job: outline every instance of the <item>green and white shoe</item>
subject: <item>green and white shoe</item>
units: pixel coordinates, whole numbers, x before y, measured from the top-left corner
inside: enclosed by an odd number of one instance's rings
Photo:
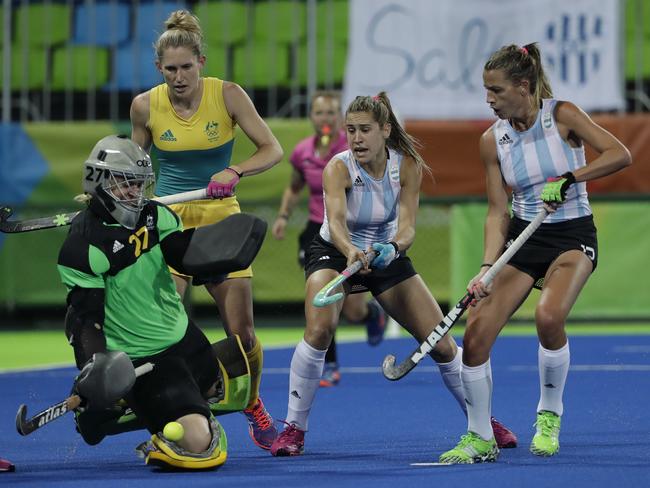
[[[554,455],[558,452],[560,447],[559,442],[559,435],[561,423],[561,417],[554,413],[549,411],[541,411],[537,413],[537,419],[534,425],[536,426],[536,433],[533,438],[530,447],[530,451],[535,455],[548,457]]]
[[[469,464],[485,462],[493,462],[497,459],[499,452],[495,439],[485,440],[473,432],[469,432],[462,436],[460,441],[456,447],[442,454],[439,459],[439,463],[458,464]]]

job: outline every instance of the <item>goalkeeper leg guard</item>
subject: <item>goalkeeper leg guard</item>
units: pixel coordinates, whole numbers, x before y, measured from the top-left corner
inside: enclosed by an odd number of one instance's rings
[[[251,378],[249,362],[238,335],[234,335],[212,345],[220,371],[220,382],[217,386],[217,390],[214,396],[208,399],[211,412],[216,416],[244,410],[248,406],[251,389]]]
[[[216,468],[224,464],[227,458],[227,440],[225,432],[215,418],[211,417],[209,422],[212,433],[212,440],[207,450],[201,453],[193,453],[187,451],[174,442],[169,440],[161,433],[154,434],[149,442],[138,448],[145,454],[145,464],[153,465],[170,470],[203,470]]]

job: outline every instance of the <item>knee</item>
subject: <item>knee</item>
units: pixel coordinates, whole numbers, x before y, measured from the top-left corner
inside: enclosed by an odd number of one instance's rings
[[[492,344],[492,340],[480,331],[485,329],[481,325],[479,320],[474,318],[470,318],[467,323],[466,330],[463,339],[463,363],[471,366],[475,366],[484,363],[489,357]]]
[[[455,357],[457,353],[457,346],[455,342],[451,336],[447,335],[441,340],[437,343],[431,354],[432,358],[439,363],[448,363],[452,361]]]
[[[308,325],[305,331],[305,339],[308,344],[313,347],[320,350],[324,350],[328,348],[331,342],[333,335],[334,327],[331,327],[326,324],[316,323],[318,324],[308,324]]]
[[[364,302],[350,306],[344,306],[342,313],[346,320],[352,324],[358,324],[363,322],[366,318],[368,314],[368,305]]]
[[[565,318],[565,314],[561,311],[554,307],[542,306],[537,306],[535,313],[535,317],[538,333],[541,335],[551,335],[558,331],[563,329]]]
[[[212,435],[207,418],[199,414],[190,414],[182,417],[177,420],[183,426],[184,434],[182,438],[178,442],[179,445],[188,451],[194,453],[200,453],[206,451],[210,444],[212,439]]]
[[[470,357],[481,352],[484,348],[485,341],[477,334],[468,333],[468,330],[463,337],[463,350],[465,356]]]

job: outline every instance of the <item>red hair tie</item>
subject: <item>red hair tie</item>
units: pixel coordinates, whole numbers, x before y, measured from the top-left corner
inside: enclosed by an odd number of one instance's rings
[[[523,54],[527,55],[529,54],[527,48],[525,47],[521,47],[520,49],[522,53],[525,53]]]
[[[375,101],[380,101],[380,100],[379,96],[374,96],[371,98]]]

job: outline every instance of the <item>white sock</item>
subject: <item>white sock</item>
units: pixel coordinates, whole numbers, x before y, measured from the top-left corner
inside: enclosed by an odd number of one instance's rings
[[[303,338],[295,350],[292,358],[290,372],[289,393],[288,410],[286,423],[295,424],[298,429],[308,431],[308,418],[321,377],[323,370],[326,350],[318,350],[307,344]]]
[[[563,405],[562,398],[570,363],[570,352],[568,340],[563,347],[557,350],[548,350],[539,345],[538,354],[538,363],[540,383],[540,398],[537,409],[538,412],[543,410],[553,412],[560,416],[563,414]]]
[[[449,363],[437,363],[444,383],[453,396],[459,404],[464,414],[467,415],[467,411],[461,377],[462,355],[463,348],[459,347],[458,348],[456,356]]]
[[[468,430],[477,434],[486,440],[493,439],[493,432],[490,420],[491,416],[491,406],[492,384],[490,360],[485,363],[476,367],[472,367],[462,364],[461,377],[466,400],[468,420]]]

